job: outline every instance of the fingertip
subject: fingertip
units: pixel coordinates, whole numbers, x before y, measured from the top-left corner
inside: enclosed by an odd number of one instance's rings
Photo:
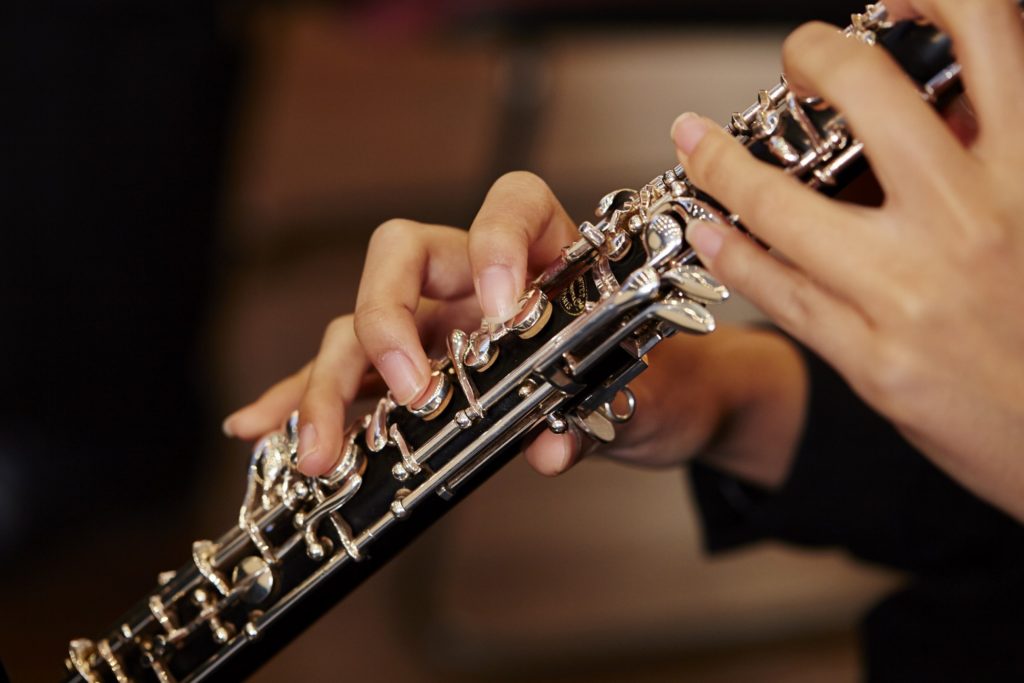
[[[297,469],[304,475],[313,477],[322,475],[328,471],[333,463],[332,459],[328,457],[324,451],[315,451],[299,459],[296,465]]]
[[[711,221],[699,220],[692,220],[687,224],[685,234],[687,242],[697,253],[706,266],[711,267],[722,248],[727,236],[727,227]]]
[[[230,438],[236,438],[245,440],[254,439],[278,427],[276,420],[269,417],[266,412],[257,408],[258,404],[250,404],[227,416],[222,423],[221,427],[224,434]]]
[[[516,311],[516,301],[520,293],[521,288],[511,268],[506,265],[496,264],[485,267],[480,272],[475,281],[478,298],[484,317],[497,322],[504,322],[512,318]]]
[[[391,392],[393,398],[400,405],[407,405],[424,393],[430,380],[429,366],[423,354],[420,363],[414,362],[407,352],[395,349],[385,353],[377,364],[378,370]]]
[[[237,435],[233,427],[232,422],[235,416],[235,413],[232,413],[224,419],[221,426],[222,432],[227,438],[233,438]]]
[[[571,432],[559,434],[544,430],[525,450],[524,455],[530,465],[540,474],[551,477],[559,475],[571,468],[579,458],[580,449],[580,440]]]
[[[677,117],[673,123],[670,131],[670,135],[681,157],[685,158],[691,155],[710,128],[707,120],[693,112],[686,112]]]
[[[299,430],[298,451],[296,466],[300,472],[308,476],[317,476],[326,472],[331,463],[331,449],[327,439],[322,438],[320,432],[325,430],[319,430],[314,423],[310,421],[302,425]]]

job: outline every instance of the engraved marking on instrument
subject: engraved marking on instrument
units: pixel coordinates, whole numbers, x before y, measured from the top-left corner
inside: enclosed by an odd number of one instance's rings
[[[581,274],[566,287],[559,298],[559,302],[562,309],[569,315],[573,317],[578,317],[586,311],[587,293],[586,274]]]

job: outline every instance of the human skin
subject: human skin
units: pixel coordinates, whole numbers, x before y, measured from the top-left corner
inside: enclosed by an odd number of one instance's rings
[[[673,126],[673,138],[691,179],[734,211],[775,253],[768,253],[733,230],[708,224],[691,225],[686,235],[711,271],[766,312],[778,325],[831,363],[869,404],[888,419],[929,458],[972,491],[1024,522],[1024,308],[1019,297],[1024,283],[1024,197],[1018,188],[1024,165],[1024,141],[1014,132],[1024,111],[1024,38],[1018,5],[1010,0],[918,0],[889,3],[895,16],[924,16],[950,34],[976,119],[976,134],[959,138],[919,96],[913,84],[882,51],[839,36],[833,28],[817,24],[801,27],[784,44],[784,66],[791,85],[801,93],[819,95],[842,111],[860,141],[885,196],[880,206],[864,207],[824,198],[747,154],[735,140],[698,115],[683,115]]]
[[[843,111],[865,150],[885,197],[880,206],[867,207],[824,198],[746,153],[737,141],[706,119],[686,114],[673,125],[673,137],[690,179],[731,208],[774,251],[768,252],[731,229],[698,223],[686,234],[712,272],[754,302],[782,328],[831,362],[867,402],[888,418],[931,459],[973,491],[1024,521],[1024,463],[1015,452],[1024,441],[1024,318],[1016,296],[1024,282],[1024,197],[1014,186],[1024,165],[1024,145],[1012,131],[1024,108],[1024,39],[1017,7],[1008,0],[919,0],[889,3],[896,17],[924,16],[951,33],[977,119],[977,135],[959,136],[919,98],[910,81],[882,51],[839,36],[835,28],[813,23],[798,30],[784,44],[785,72],[798,93],[819,95]],[[300,469],[312,475],[327,470],[339,454],[346,409],[365,384],[367,369],[375,368],[400,404],[412,403],[425,391],[429,367],[424,346],[452,327],[476,328],[480,315],[506,320],[524,283],[574,237],[574,226],[541,180],[518,172],[496,182],[468,232],[395,220],[379,228],[371,242],[355,313],[331,322],[316,360],[225,420],[226,432],[252,439],[272,429],[297,405],[300,413]],[[671,465],[695,456],[769,488],[782,482],[802,430],[807,397],[805,370],[794,347],[780,336],[761,331],[722,329],[706,340],[675,337],[658,350],[651,368],[632,384],[641,409],[604,454],[642,464]],[[562,472],[580,458],[579,436],[544,433],[526,451],[528,462],[545,475]]]
[[[437,354],[451,328],[476,329],[482,315],[505,320],[514,312],[515,300],[529,278],[553,260],[577,230],[544,182],[531,174],[516,171],[499,179],[488,193],[469,231],[396,219],[379,227],[370,240],[354,313],[340,317],[328,324],[318,356],[300,371],[269,389],[260,399],[227,418],[224,431],[242,438],[253,439],[276,427],[297,406],[300,417],[299,469],[310,475],[325,472],[339,457],[348,406],[364,390],[374,391],[373,374],[379,373],[398,404],[414,403],[427,389],[430,350]],[[616,442],[602,448],[602,454],[642,465],[671,466],[697,455],[764,487],[781,483],[802,424],[807,387],[802,361],[792,344],[779,335],[766,331],[724,327],[707,339],[678,336],[660,345],[650,356],[652,368],[630,384],[639,402],[636,417],[620,429]],[[584,444],[575,431],[560,436],[546,431],[526,449],[526,459],[541,473],[555,476],[579,460]]]

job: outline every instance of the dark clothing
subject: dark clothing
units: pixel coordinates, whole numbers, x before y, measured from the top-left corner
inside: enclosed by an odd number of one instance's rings
[[[904,440],[890,424],[864,404],[832,369],[808,353],[811,387],[807,428],[787,480],[779,491],[769,492],[738,481],[700,464],[692,466],[691,477],[704,527],[706,548],[714,553],[769,537],[807,547],[839,546],[861,559],[908,571],[913,575],[909,584],[873,608],[864,621],[862,631],[868,677],[872,681],[1000,681],[1024,679],[1024,527],[958,485]]]

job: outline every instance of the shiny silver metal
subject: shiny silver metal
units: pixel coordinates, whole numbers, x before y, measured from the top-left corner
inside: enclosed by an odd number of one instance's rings
[[[97,652],[108,667],[113,675],[116,683],[131,683],[130,679],[124,671],[124,666],[120,659],[112,650],[108,640],[104,639],[98,642],[97,647]]]
[[[448,356],[460,387],[468,403],[468,407],[457,414],[463,417],[461,424],[471,424],[485,415],[485,408],[481,403],[475,386],[466,369],[464,359],[469,347],[469,336],[461,330],[452,330],[447,339],[447,346]]]
[[[275,584],[272,567],[263,558],[251,555],[242,559],[233,570],[231,581],[236,586],[244,583],[248,587],[242,595],[242,600],[250,604],[256,605],[264,602],[271,594]]]
[[[550,318],[552,310],[549,299],[540,288],[533,287],[528,290],[520,297],[518,311],[507,323],[507,328],[521,338],[526,339],[532,338],[544,328]]]
[[[365,439],[367,447],[370,451],[376,453],[381,451],[388,445],[387,422],[390,411],[394,409],[396,405],[389,395],[379,399],[365,432]]]
[[[707,304],[717,304],[725,302],[730,296],[728,289],[701,267],[693,265],[679,264],[663,272],[662,278],[673,285],[679,293],[692,300]]]
[[[218,548],[211,540],[196,540],[192,547],[192,556],[193,562],[201,575],[222,595],[227,596],[230,592],[230,586],[226,579],[214,566],[213,558]],[[273,558],[272,562],[277,560]]]
[[[173,681],[170,665],[184,642],[201,637],[218,643],[216,655],[190,669],[187,682],[200,683],[346,566],[366,558],[380,539],[428,500],[451,499],[466,482],[497,456],[539,428],[572,429],[603,443],[615,439],[615,425],[632,418],[638,406],[627,383],[646,367],[645,353],[678,331],[706,334],[716,323],[705,306],[726,301],[729,292],[700,267],[695,252],[686,244],[684,226],[697,219],[738,226],[738,217],[727,214],[690,182],[682,166],[675,166],[639,188],[611,191],[597,205],[597,223],[584,222],[578,238],[534,282],[513,319],[497,325],[485,324],[471,334],[456,330],[448,338],[447,356],[435,362],[426,396],[403,413],[388,395],[347,430],[338,462],[322,477],[307,477],[297,469],[299,418],[295,412],[280,431],[263,439],[251,457],[245,494],[236,527],[215,541],[197,541],[193,548],[193,569],[162,576],[142,615],[121,625],[109,640],[71,642],[67,665],[82,682],[116,679],[142,662],[152,671],[146,680]],[[862,154],[862,145],[849,134],[840,116],[818,129],[808,114],[817,103],[793,97],[785,80],[759,93],[756,104],[731,119],[730,131],[748,145],[763,141],[785,170],[812,187],[830,183]],[[583,272],[595,283],[600,298],[580,303],[560,330],[548,330],[553,296]],[[396,491],[372,520],[345,513],[370,481],[381,483],[380,470],[367,472],[368,462],[392,471],[385,491]],[[496,377],[487,376],[499,348],[544,331],[551,332],[521,363]],[[872,6],[852,23],[848,33],[868,42],[887,26],[884,8]],[[933,98],[960,78],[956,64],[926,83],[925,94]],[[467,406],[443,419],[449,401],[457,399],[456,382]],[[622,365],[611,377],[594,377],[609,357]],[[645,263],[629,272],[622,266],[624,257],[640,256]],[[470,373],[489,389],[480,395]],[[428,430],[414,418],[437,421]],[[284,579],[301,566],[303,575]],[[125,657],[132,657],[134,667],[124,667]],[[799,134],[807,145],[792,142]]]
[[[626,409],[622,412],[616,412],[614,405],[615,399],[604,403],[599,406],[597,410],[600,414],[612,422],[618,424],[622,424],[628,422],[635,414],[637,404],[635,395],[632,390],[627,387],[623,387],[615,397],[622,396],[626,403]]]
[[[569,418],[574,426],[584,435],[593,440],[603,444],[607,444],[614,441],[616,434],[614,424],[607,417],[596,411],[591,411],[583,415],[577,414],[572,414]]]

